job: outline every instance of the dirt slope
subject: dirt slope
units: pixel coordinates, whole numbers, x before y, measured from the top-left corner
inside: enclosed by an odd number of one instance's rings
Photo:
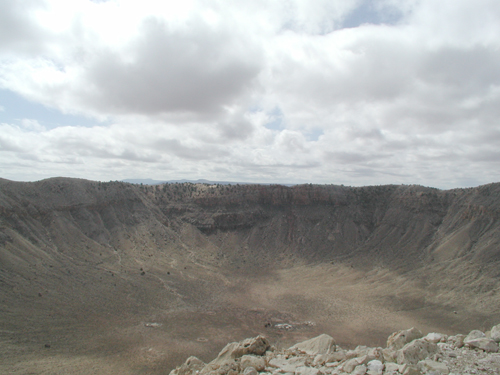
[[[446,191],[416,186],[379,186],[355,188],[339,186],[304,185],[291,187],[247,185],[228,186],[183,184],[140,186],[117,182],[103,183],[75,179],[57,178],[31,183],[0,180],[0,357],[0,372],[15,373],[165,373],[192,354],[208,361],[225,343],[262,333],[279,345],[285,345],[326,331],[346,346],[360,342],[377,346],[393,331],[415,325],[424,330],[455,333],[500,322],[498,289],[500,285],[500,184]]]

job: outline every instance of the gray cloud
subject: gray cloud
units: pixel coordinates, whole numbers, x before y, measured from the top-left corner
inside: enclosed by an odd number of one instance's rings
[[[417,73],[418,77],[427,83],[436,86],[442,86],[454,89],[451,93],[455,99],[459,99],[464,96],[469,97],[473,95],[483,95],[487,94],[491,87],[500,85],[500,50],[482,45],[475,45],[471,47],[445,46],[438,50],[428,53],[425,57]]]
[[[42,10],[46,7],[43,1],[27,0],[22,2],[16,1],[0,1],[0,56],[6,54],[14,54],[31,55],[43,52],[50,37],[49,33],[37,24],[36,19],[33,13],[38,10]]]
[[[189,147],[182,144],[179,140],[175,139],[161,139],[154,142],[154,147],[158,150],[168,154],[172,154],[176,156],[184,159],[193,160],[209,160],[229,155],[228,151],[225,151],[220,148],[208,145],[203,145],[200,147]]]
[[[131,42],[127,52],[131,57],[125,61],[120,54],[107,50],[99,52],[82,79],[92,85],[92,90],[81,92],[82,99],[91,107],[98,108],[103,111],[121,114],[130,113],[151,114],[174,112],[220,112],[223,105],[232,105],[244,89],[252,85],[259,70],[259,50],[242,35],[235,35],[229,30],[217,30],[201,21],[188,24],[186,28],[181,30],[172,29],[165,21],[150,17],[143,22],[139,35],[135,41]]]
[[[22,147],[19,146],[17,141],[13,141],[0,136],[0,151],[17,151],[21,152],[24,151]]]

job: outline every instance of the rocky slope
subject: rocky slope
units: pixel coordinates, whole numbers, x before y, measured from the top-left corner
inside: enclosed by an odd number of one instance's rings
[[[500,374],[500,358],[498,342],[500,342],[500,325],[496,325],[486,334],[478,330],[473,330],[466,336],[462,334],[450,336],[439,333],[430,333],[425,336],[417,329],[413,328],[396,332],[389,336],[386,348],[359,346],[351,350],[342,349],[331,336],[325,334],[294,345],[287,349],[279,350],[271,345],[267,339],[261,336],[235,343],[228,344],[215,359],[207,364],[193,356],[188,358],[185,363],[170,372],[170,375],[239,375],[272,375],[284,374],[307,375],[340,375],[344,374],[363,375],[425,375],[445,375]]]
[[[107,373],[162,372],[183,362],[187,353],[194,353],[206,360],[216,354],[225,342],[261,333],[282,345],[322,332],[335,336],[341,345],[351,345],[361,341],[380,346],[390,332],[415,324],[428,332],[464,332],[478,326],[484,330],[498,321],[500,276],[500,184],[445,191],[417,186],[386,186],[358,187],[305,185],[289,186],[178,184],[143,186],[118,182],[102,183],[76,179],[56,178],[30,183],[0,180],[0,349],[4,372],[24,373],[54,357],[76,359],[75,355],[102,358]],[[125,368],[116,356],[127,357]]]

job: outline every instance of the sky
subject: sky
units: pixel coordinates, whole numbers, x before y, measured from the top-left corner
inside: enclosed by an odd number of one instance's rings
[[[0,0],[0,177],[18,181],[32,181],[59,176],[105,181],[147,177],[158,180],[201,179],[248,182],[341,184],[353,186],[392,184],[417,184],[444,189],[475,186],[500,181],[500,0],[237,0],[231,1],[71,0]]]

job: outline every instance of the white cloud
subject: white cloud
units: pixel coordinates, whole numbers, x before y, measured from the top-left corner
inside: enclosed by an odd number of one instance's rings
[[[0,4],[0,25],[10,29],[0,37],[0,86],[62,112],[90,116],[112,124],[86,128],[66,126],[48,130],[38,125],[42,119],[1,124],[0,147],[5,162],[0,174],[16,179],[33,179],[41,173],[105,179],[132,177],[177,178],[190,177],[287,182],[311,182],[352,184],[415,183],[446,187],[497,181],[500,104],[500,3],[494,0],[422,1],[383,0],[321,1],[231,2],[206,1],[170,2],[113,0],[104,2],[49,0],[29,3],[22,10],[15,1]],[[344,23],[358,24],[343,30]]]

